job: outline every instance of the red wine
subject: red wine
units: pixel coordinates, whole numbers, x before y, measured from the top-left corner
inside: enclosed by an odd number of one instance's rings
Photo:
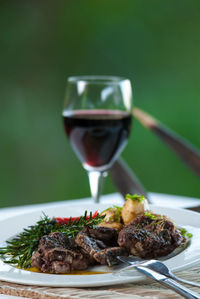
[[[119,155],[126,144],[129,135],[131,124],[131,115],[123,111],[107,110],[79,110],[77,111],[73,111],[70,115],[68,112],[63,114],[64,124],[65,130],[71,144],[77,155],[85,167],[86,168],[96,168],[110,165]]]

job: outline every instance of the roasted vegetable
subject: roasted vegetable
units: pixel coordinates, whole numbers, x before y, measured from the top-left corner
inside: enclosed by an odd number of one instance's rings
[[[144,196],[133,195],[127,194],[126,197],[126,201],[123,206],[121,214],[122,218],[123,221],[125,225],[129,224],[132,220],[133,221],[138,215],[146,213],[144,212],[149,210],[149,208],[148,203]]]
[[[98,225],[101,226],[108,227],[112,228],[116,228],[114,229],[118,230],[122,229],[123,225],[121,221],[121,212],[122,208],[117,206],[113,206],[105,210],[100,214],[103,216],[105,216],[103,221]]]

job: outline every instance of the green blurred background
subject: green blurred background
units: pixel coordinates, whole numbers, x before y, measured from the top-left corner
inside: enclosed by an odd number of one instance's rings
[[[1,63],[0,74],[0,132],[1,136],[0,151],[1,156],[0,189],[0,207],[56,201],[90,196],[86,174],[73,152],[63,132],[61,112],[67,77],[71,75],[97,74],[102,75],[118,75],[130,78],[133,84],[135,104],[153,115],[161,121],[200,148],[200,116],[200,0],[194,0],[112,0],[40,1],[0,1],[0,30]],[[149,191],[200,197],[200,188],[199,179],[184,166],[173,153],[154,136],[135,121],[129,143],[122,155],[144,184]],[[104,194],[116,191],[109,177],[105,183]]]

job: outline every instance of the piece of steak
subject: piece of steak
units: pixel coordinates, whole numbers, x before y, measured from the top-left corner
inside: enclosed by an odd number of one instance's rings
[[[117,239],[118,235],[116,230],[111,228],[105,227],[97,227],[93,229],[86,228],[81,231],[75,238],[75,242],[81,247],[89,254],[91,258],[95,259],[99,264],[111,266],[119,263],[117,256],[126,256],[128,255],[128,251],[124,248],[117,245]]]
[[[102,241],[108,246],[118,246],[117,240],[118,238],[118,234],[117,230],[112,228],[100,226],[98,226],[94,228],[93,229],[89,228],[86,229],[90,236],[91,237],[95,239],[101,240]]]
[[[119,233],[118,240],[118,244],[124,247],[129,250],[132,255],[139,256],[142,258],[154,258],[164,256],[170,253],[182,243],[183,238],[173,222],[164,216],[154,214],[150,214],[150,216],[141,216],[137,217],[134,221],[122,229]]]
[[[78,247],[74,240],[66,237],[63,233],[59,232],[54,232],[42,237],[40,241],[38,250],[32,255],[32,262],[31,266],[39,268],[42,272],[57,273],[68,273],[74,270],[82,270],[87,269],[89,265],[92,261],[88,254]]]

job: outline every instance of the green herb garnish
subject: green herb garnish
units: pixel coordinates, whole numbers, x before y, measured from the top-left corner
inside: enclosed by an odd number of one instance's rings
[[[122,207],[116,206],[115,205],[113,206],[116,210],[115,216],[115,220],[118,222],[121,222],[121,217]]]
[[[152,220],[154,220],[158,219],[158,217],[152,214],[150,213],[152,212],[145,212],[145,214],[143,214]]]
[[[134,194],[134,195],[127,194],[125,198],[127,201],[127,199],[131,199],[133,201],[138,201],[140,203],[144,201],[145,199],[145,197],[141,195]]]
[[[193,234],[192,233],[188,233],[186,229],[182,228],[180,230],[179,228],[180,234],[181,232],[182,237],[192,238],[193,236]]]
[[[114,216],[109,217],[109,221],[114,222],[121,222],[121,215],[122,207],[121,207],[114,205],[110,207],[105,210],[101,213],[103,215],[104,212],[111,210],[116,210]]]
[[[113,217],[109,217],[109,221],[112,222],[116,221],[115,220]]]
[[[52,219],[45,215],[34,225],[28,227],[21,233],[12,239],[7,241],[7,246],[0,248],[0,256],[5,259],[4,262],[14,265],[21,268],[28,268],[31,266],[32,256],[33,252],[38,249],[40,239],[44,236],[56,231],[60,231],[66,236],[70,238],[74,238],[84,227],[88,227],[92,228],[93,226],[97,225],[103,221],[104,215],[100,216],[99,214],[94,218],[92,218],[92,213],[89,214],[89,219],[87,218],[87,210],[84,215],[73,221],[74,222],[70,221],[66,224],[58,224],[55,219]]]
[[[193,236],[193,234],[192,233],[188,233],[185,235],[189,238],[192,238]]]

